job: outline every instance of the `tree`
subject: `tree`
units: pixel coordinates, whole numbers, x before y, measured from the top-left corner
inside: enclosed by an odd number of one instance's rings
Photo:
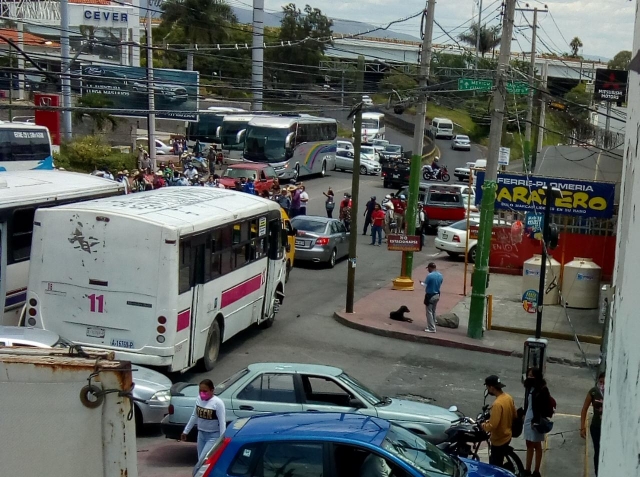
[[[580,56],[578,55],[579,49],[583,47],[583,44],[579,37],[578,38],[577,36],[573,38],[569,44],[571,51],[571,55],[573,58]]]
[[[116,127],[118,121],[111,114],[106,111],[102,112],[103,111],[86,112],[74,111],[72,115],[75,123],[82,123],[85,116],[91,119],[94,124],[92,130],[92,134],[104,131],[107,125],[110,125],[112,129]],[[78,107],[93,108],[108,108],[113,106],[113,102],[108,98],[101,94],[97,93],[90,93],[78,98],[76,106]]]
[[[168,0],[162,4],[161,22],[171,30],[176,29],[181,30],[182,34],[189,44],[189,50],[187,56],[187,71],[193,71],[193,53],[194,45],[201,43],[208,43],[212,44],[221,43],[228,38],[228,27],[238,21],[229,5],[223,0]]]
[[[627,70],[629,69],[629,64],[631,60],[632,56],[632,52],[630,51],[624,50],[617,53],[614,57],[608,64],[608,68],[612,69]]]
[[[480,29],[480,36],[479,53],[483,57],[501,43],[501,28],[498,26],[489,27],[484,24]],[[463,42],[475,47],[477,42],[478,28],[478,24],[474,22],[467,31],[459,35],[459,39]]]
[[[298,68],[299,72],[285,71],[286,76],[291,80],[311,82],[315,79],[318,73],[317,68],[327,46],[332,45],[331,39],[333,22],[323,14],[319,9],[306,5],[303,12],[291,3],[283,7],[283,14],[278,39],[285,44],[307,40],[302,44],[267,49],[269,59],[274,62],[297,65],[303,68]],[[292,66],[275,65],[276,67],[291,70]]]

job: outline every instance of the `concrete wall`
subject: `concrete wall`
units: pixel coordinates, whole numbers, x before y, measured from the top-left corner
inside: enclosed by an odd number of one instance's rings
[[[640,280],[640,250],[637,245],[640,234],[640,216],[636,217],[636,209],[640,204],[640,171],[636,171],[640,150],[640,39],[640,10],[636,9],[635,34],[631,69],[629,77],[629,94],[625,152],[623,160],[622,193],[618,226],[618,250],[614,275],[615,294],[613,314],[608,346],[606,387],[604,400],[603,425],[599,475],[604,476],[640,476],[640,347],[638,343],[640,336],[640,322],[637,297]]]

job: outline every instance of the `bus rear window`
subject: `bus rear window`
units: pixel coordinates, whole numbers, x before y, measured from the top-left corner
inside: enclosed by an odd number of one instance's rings
[[[2,130],[0,133],[0,162],[15,161],[41,161],[51,155],[51,149],[48,135],[45,131],[39,130]]]

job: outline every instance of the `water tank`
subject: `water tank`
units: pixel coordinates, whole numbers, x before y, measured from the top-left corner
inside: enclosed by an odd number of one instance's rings
[[[524,262],[523,266],[522,289],[523,294],[528,290],[532,289],[538,291],[539,287],[542,258],[541,254],[535,254],[532,258]],[[560,271],[560,263],[551,257],[548,257],[546,262],[545,281],[545,291],[547,290],[554,277],[556,277],[556,284],[550,292],[545,294],[543,302],[544,305],[556,305],[559,301],[559,288],[558,290]]]
[[[574,260],[566,264],[564,270],[562,286],[562,292],[564,301],[567,307],[585,309],[595,309],[599,307],[601,267],[594,263],[592,259],[575,257]]]

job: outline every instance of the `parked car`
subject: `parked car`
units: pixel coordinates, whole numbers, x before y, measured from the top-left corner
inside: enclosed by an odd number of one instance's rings
[[[338,368],[320,365],[284,363],[255,363],[238,372],[216,387],[216,394],[226,404],[226,421],[272,412],[333,412],[354,413],[387,419],[422,435],[431,442],[436,444],[446,440],[446,430],[460,418],[455,407],[447,409],[427,403],[381,396]],[[174,384],[171,400],[171,414],[164,419],[162,428],[168,438],[178,438],[192,413],[199,390],[197,384]]]
[[[439,227],[434,242],[436,249],[444,251],[451,257],[456,257],[465,253],[465,247],[467,240],[467,220],[465,219],[444,227]],[[468,247],[468,258],[471,263],[475,263],[476,257],[476,253],[477,239],[475,233],[469,236]],[[470,218],[469,223],[470,230],[477,231],[479,224],[479,216]],[[499,224],[499,220],[494,220],[495,225]]]
[[[349,241],[349,235],[343,223],[338,220],[319,216],[298,216],[291,219],[292,226],[297,230],[295,244],[296,258],[300,261],[310,261],[318,263],[325,263],[332,269],[338,260],[343,257],[348,255]]]
[[[278,177],[276,172],[270,164],[260,163],[241,163],[228,166],[220,179],[220,183],[227,188],[235,188],[235,181],[239,180],[243,177],[247,178],[252,177],[254,181],[255,192],[259,194],[264,190],[269,190],[273,184],[273,181]]]
[[[466,150],[471,151],[471,142],[469,137],[465,135],[455,135],[452,140],[451,145],[451,149],[456,150]]]
[[[265,476],[269,475],[298,476],[375,477],[387,475],[397,477],[514,477],[509,471],[479,461],[449,456],[419,436],[412,433],[405,428],[382,419],[355,414],[331,413],[292,413],[257,416],[236,421],[201,458],[194,468],[194,477],[220,477],[250,475]]]
[[[373,106],[373,102],[369,95],[363,95],[362,98],[362,102],[364,106]]]
[[[155,96],[159,99],[174,103],[184,103],[188,98],[188,94],[185,87],[168,83],[154,82],[151,86]],[[132,87],[133,91],[140,94],[148,94],[149,90],[148,82],[144,81],[134,81]]]
[[[160,140],[156,139],[155,138],[156,155],[173,155],[173,148]],[[136,143],[146,148],[148,144],[148,137],[139,137],[136,139]]]
[[[429,226],[432,227],[447,225],[466,218],[467,212],[460,188],[454,185],[443,185],[436,183],[429,183],[421,182],[419,192],[419,201],[424,204],[423,210],[425,214],[425,228]],[[400,196],[409,197],[408,186],[404,186],[393,197],[394,205],[398,211]]]
[[[336,152],[335,161],[335,170],[353,171],[354,163],[354,157],[352,152],[344,150],[340,150]],[[380,174],[381,168],[380,163],[369,160],[364,156],[360,155],[360,164],[359,168],[360,174],[367,175],[376,175]]]
[[[147,424],[159,424],[169,412],[170,390],[172,383],[167,377],[155,371],[140,366],[134,365],[132,369],[132,374],[134,386],[133,390],[135,422],[138,429]],[[12,326],[0,326],[0,346],[12,347],[16,346],[23,347],[29,347],[46,349],[51,348],[68,348],[74,344],[49,330]]]

